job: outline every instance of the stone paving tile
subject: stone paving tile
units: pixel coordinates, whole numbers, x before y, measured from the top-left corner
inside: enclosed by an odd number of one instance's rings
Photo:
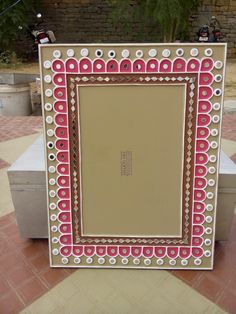
[[[2,142],[24,136],[39,132],[37,131],[42,128],[42,117],[40,116],[30,116],[12,117],[0,116],[0,142]]]

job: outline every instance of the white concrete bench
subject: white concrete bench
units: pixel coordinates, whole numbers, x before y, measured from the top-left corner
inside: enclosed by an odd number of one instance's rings
[[[8,175],[13,202],[15,209],[18,226],[22,237],[31,238],[48,238],[46,191],[46,181],[44,155],[43,140],[42,135],[30,146],[8,170]],[[232,220],[234,213],[234,209],[236,202],[236,166],[222,151],[221,155],[218,200],[216,228],[216,240],[227,240],[230,230]]]

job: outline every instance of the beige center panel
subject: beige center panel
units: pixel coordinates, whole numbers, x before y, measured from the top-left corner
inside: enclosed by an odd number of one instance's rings
[[[82,236],[118,236],[181,237],[182,231],[182,196],[184,123],[185,107],[185,85],[167,85],[146,85],[109,86],[78,86],[79,112],[81,139],[81,181],[82,193]]]

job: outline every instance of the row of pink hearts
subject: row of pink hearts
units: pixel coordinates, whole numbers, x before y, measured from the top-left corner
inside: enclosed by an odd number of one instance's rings
[[[196,58],[192,58],[187,61],[182,58],[177,58],[173,61],[167,59],[163,59],[159,61],[156,59],[149,59],[146,63],[143,59],[138,59],[132,62],[132,61],[128,59],[124,59],[119,62],[113,59],[106,62],[101,59],[96,59],[93,61],[88,58],[84,58],[79,61],[73,58],[69,58],[64,62],[58,59],[53,60],[52,65],[52,69],[54,72],[81,73],[90,73],[121,72],[131,73],[132,72],[188,72],[197,72],[199,71],[204,72],[212,70],[214,63],[213,58],[205,58],[200,61]]]
[[[155,247],[149,246],[145,247],[137,246],[132,247],[128,246],[81,246],[75,245],[77,246],[65,246],[60,249],[60,254],[67,257],[72,254],[79,257],[83,255],[87,257],[91,257],[95,255],[95,254],[100,257],[103,257],[107,255],[110,257],[115,257],[119,256],[123,257],[127,257],[131,255],[136,258],[143,257],[150,258],[154,256],[158,258],[163,258],[166,256],[170,258],[177,258],[178,256],[183,259],[189,258],[191,255],[195,258],[201,258],[204,252],[201,247]]]

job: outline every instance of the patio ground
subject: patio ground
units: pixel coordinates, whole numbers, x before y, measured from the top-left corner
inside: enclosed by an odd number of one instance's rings
[[[215,269],[211,271],[154,271],[132,270],[95,270],[83,269],[79,270],[61,269],[50,269],[48,265],[48,249],[46,240],[36,240],[22,239],[18,232],[6,174],[8,168],[21,154],[42,132],[42,117],[0,117],[0,234],[1,238],[0,249],[0,313],[53,313],[169,313],[236,313],[236,215],[234,218],[229,241],[216,243]],[[223,118],[222,148],[236,163],[236,114],[226,114]],[[227,69],[226,92],[226,99],[236,99],[236,90],[233,86],[236,80],[236,61],[229,61]],[[37,73],[37,66],[30,66],[28,70],[24,68],[19,70]]]

